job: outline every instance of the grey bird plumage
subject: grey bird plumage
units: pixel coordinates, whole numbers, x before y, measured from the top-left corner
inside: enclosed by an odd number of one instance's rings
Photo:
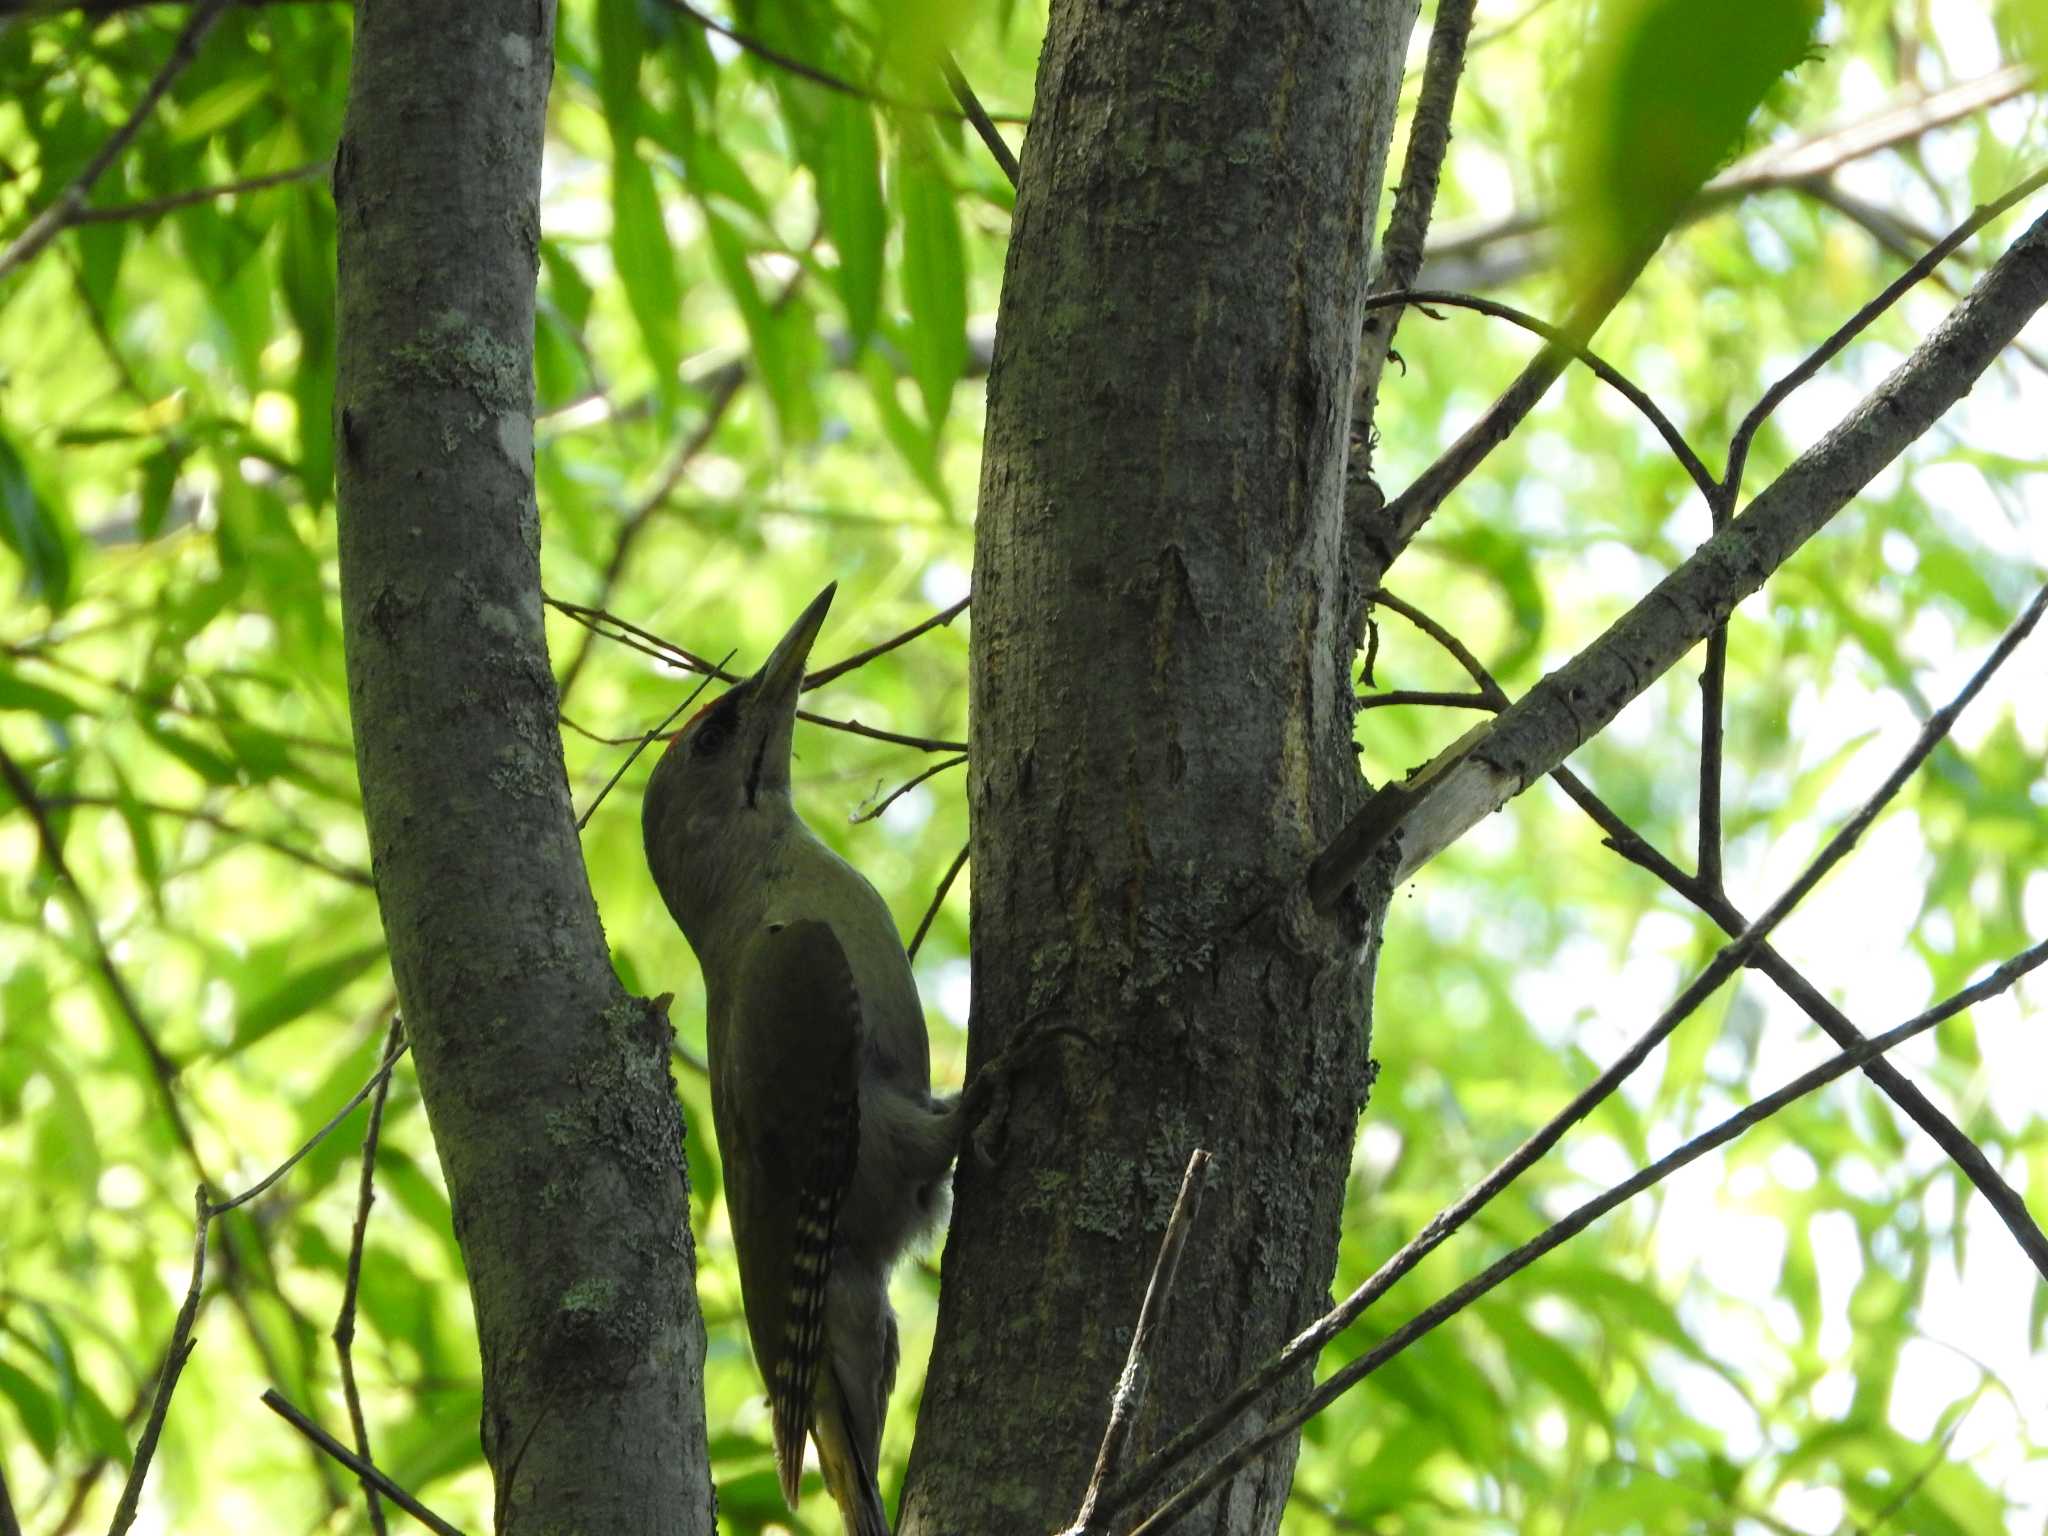
[[[758,672],[696,715],[660,758],[643,799],[643,834],[652,877],[701,964],[706,988],[713,1114],[752,1342],[772,1400],[777,1463],[784,1494],[794,1508],[806,1430],[816,1442],[825,1477],[851,1536],[888,1536],[875,1475],[882,1425],[900,1351],[886,1284],[897,1257],[943,1218],[963,1114],[958,1099],[931,1094],[928,1036],[912,973],[891,913],[872,885],[808,829],[791,804],[789,772],[795,711],[805,663],[836,589],[829,585],[804,611]]]

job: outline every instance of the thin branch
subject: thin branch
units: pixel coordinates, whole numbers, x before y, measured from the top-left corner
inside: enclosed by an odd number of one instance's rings
[[[1082,1536],[1099,1529],[1095,1522],[1099,1499],[1118,1472],[1150,1384],[1152,1350],[1175,1283],[1185,1241],[1197,1214],[1212,1154],[1199,1148],[1192,1151],[1145,1293],[1124,1369],[1116,1387],[1094,1469],[1073,1525],[1063,1536]]]
[[[1426,706],[1494,711],[1500,707],[1485,693],[1410,689],[1358,695],[1354,701],[1355,709],[1360,712],[1377,708],[1396,706]]]
[[[22,1536],[21,1527],[5,1479],[4,1462],[0,1462],[0,1536]]]
[[[1732,494],[1739,489],[1750,448],[1759,430],[1781,403],[1918,283],[1928,277],[1945,259],[1978,230],[2048,184],[2048,167],[2044,167],[1992,202],[1981,205],[1850,318],[1806,358],[1772,386],[1742,420],[1731,440],[1727,465],[1722,480]]]
[[[1725,693],[1729,629],[1725,619],[1710,632],[1700,683],[1702,706],[1701,740],[1698,773],[1697,858],[1699,884],[1706,890],[1718,893],[1724,889],[1723,868],[1724,849],[1723,802],[1725,719]],[[1713,499],[1713,528],[1717,533],[1728,521],[1720,498]]]
[[[196,1229],[190,1283],[176,1319],[151,1406],[109,1529],[109,1536],[123,1536],[136,1519],[140,1495],[161,1436],[169,1401],[194,1346],[192,1334],[204,1281],[206,1248],[213,1208],[209,1205],[206,1184],[200,1182],[194,1195]]]
[[[1713,497],[1717,483],[1681,432],[1649,395],[1619,370],[1594,351],[1569,329],[1551,324],[1513,306],[1474,295],[1436,289],[1382,292],[1365,299],[1367,309],[1436,305],[1468,309],[1509,322],[1544,338],[1552,346],[1579,360],[1602,381],[1622,395],[1649,421],[1703,495]]]
[[[2002,964],[1986,978],[1905,1023],[1837,1055],[1733,1115],[1579,1207],[1429,1307],[1357,1359],[1347,1364],[1172,1496],[1131,1529],[1130,1536],[1156,1536],[1246,1466],[1421,1337],[1608,1212],[1812,1092],[1973,1005],[2010,988],[2022,976],[2048,961],[2048,940]]]
[[[1426,240],[1450,138],[1453,109],[1472,27],[1475,0],[1444,0],[1437,8],[1392,210],[1380,247],[1377,286],[1398,291],[1412,286],[1421,267]],[[1353,440],[1364,439],[1375,413],[1379,387],[1403,312],[1398,306],[1381,318],[1367,312],[1353,391]]]
[[[326,176],[332,168],[331,158],[230,182],[198,187],[152,200],[85,208],[76,213],[70,222],[79,225],[144,220],[187,207]]]
[[[361,1157],[358,1200],[345,1272],[344,1293],[331,1337],[335,1345],[345,1401],[357,1452],[367,1463],[371,1458],[367,1427],[354,1367],[353,1346],[360,1277],[369,1216],[374,1201],[376,1156],[390,1080],[389,1070],[405,1047],[403,1017],[394,1013],[386,1041],[383,1070],[372,1099]],[[375,1536],[386,1536],[386,1523],[376,1487],[366,1480],[361,1483],[370,1524]]]
[[[952,605],[930,616],[897,635],[808,674],[801,686],[805,692],[824,685],[917,638],[937,627],[947,626],[970,606],[971,597],[963,597]]]
[[[1996,1213],[2033,1264],[2048,1280],[2048,1239],[2029,1212],[2024,1200],[1971,1138],[1891,1062],[1878,1057],[1864,1065],[1865,1075],[1957,1164]],[[1749,926],[1717,882],[1687,874],[1655,848],[1570,770],[1560,766],[1551,775],[1567,796],[1605,833],[1605,843],[1617,854],[1651,873],[1713,920],[1732,939]],[[1843,1049],[1852,1048],[1866,1038],[1857,1027],[1771,945],[1761,944],[1750,962]],[[1506,709],[1509,698],[1477,658],[1426,616],[1383,593],[1380,598],[1442,639],[1478,684],[1489,708]]]
[[[964,844],[945,873],[919,923],[906,951],[908,958],[914,960],[952,885],[968,861],[969,849]]]
[[[1378,569],[1367,573],[1371,585],[1381,578],[1442,503],[1526,417],[1563,371],[1575,345],[1584,345],[1632,285],[1655,252],[1655,242],[1645,241],[1577,302],[1559,329],[1560,341],[1547,342],[1487,411],[1399,495],[1368,516],[1366,532]]]
[[[606,638],[683,669],[699,672],[732,685],[742,678],[703,658],[607,612],[544,596],[544,603]],[[944,738],[921,737],[868,726],[855,719],[842,719],[799,709],[797,719],[870,739],[930,752],[965,753],[967,743]],[[620,633],[609,632],[601,626],[616,625]]]
[[[1960,1418],[1948,1431],[1913,1476],[1905,1481],[1861,1530],[1860,1536],[1877,1536],[1918,1492],[1932,1474],[1946,1462],[1950,1447],[1961,1427]]]
[[[705,411],[694,430],[678,448],[656,486],[636,503],[622,520],[604,571],[600,574],[596,608],[601,610],[623,577],[631,552],[655,510],[664,502],[718,428],[747,374],[737,367],[717,380],[707,401]],[[558,687],[558,698],[565,698],[581,674],[594,645],[595,631],[586,635],[564,669]]]
[[[1168,1470],[1217,1436],[1247,1408],[1314,1357],[1388,1289],[1508,1187],[1641,1066],[1651,1053],[1757,951],[1767,936],[1856,844],[1865,830],[1952,727],[1958,715],[1981,690],[2048,609],[2046,585],[1955,697],[1933,715],[1893,771],[1761,916],[1723,947],[1625,1052],[1464,1195],[1445,1208],[1348,1297],[1240,1383],[1209,1415],[1176,1437],[1134,1476],[1129,1494],[1116,1498],[1118,1508],[1156,1485]]]
[[[1687,224],[1754,194],[1785,188],[1820,197],[1828,179],[1847,165],[1924,137],[1927,133],[1972,116],[2033,87],[2035,72],[2025,65],[2007,65],[1982,77],[1900,100],[1866,117],[1824,128],[1789,143],[1767,145],[1712,179],[1679,217]],[[1444,234],[1427,250],[1423,276],[1449,286],[1469,288],[1491,281],[1507,281],[1540,269],[1552,259],[1545,248],[1553,219],[1549,211],[1521,211],[1465,224]],[[1531,248],[1490,265],[1486,259],[1490,248],[1516,240]]]
[[[177,1065],[162,1048],[101,935],[97,915],[69,865],[46,808],[23,769],[0,744],[0,775],[34,824],[45,863],[49,866],[74,920],[90,946],[98,970],[125,1024],[145,1055],[161,1103],[178,1142],[203,1182],[206,1175],[189,1121],[176,1094]]]
[[[667,733],[675,720],[690,707],[709,684],[710,678],[706,675],[663,720],[659,725],[639,738],[631,751],[594,798],[591,803],[577,819],[576,828],[581,832],[597,809],[647,746]],[[729,660],[732,653],[728,652],[725,659]]]
[[[1019,185],[1020,167],[1017,157],[1003,138],[948,50],[941,53],[941,70],[948,87],[966,119],[974,128],[1014,189]]]
[[[385,1082],[407,1047],[402,1040],[371,1076],[330,1119],[303,1144],[267,1174],[241,1193],[209,1207],[209,1216],[223,1215],[257,1198],[275,1185],[321,1143]]]
[[[1816,179],[1798,184],[1798,190],[1813,200],[1844,215],[1861,228],[1881,248],[1906,264],[1917,260],[1940,237],[1899,214],[1847,192],[1830,179]],[[2018,339],[2012,349],[2038,371],[2048,373],[2048,355]],[[1929,274],[1929,281],[1952,299],[1960,299],[1968,289],[1940,270]]]
[[[199,0],[174,43],[168,58],[148,85],[134,109],[54,201],[36,216],[6,250],[0,253],[0,281],[34,257],[78,217],[95,182],[128,147],[179,74],[191,63],[205,36],[229,0]]]
[[[461,1529],[435,1513],[371,1462],[350,1450],[282,1396],[275,1388],[267,1388],[260,1400],[315,1446],[355,1474],[365,1484],[373,1487],[388,1500],[439,1536],[465,1536]]]
[[[896,96],[867,88],[797,58],[749,34],[740,31],[697,9],[685,0],[662,0],[662,3],[704,29],[728,39],[743,50],[784,71],[839,94],[897,110],[958,119],[966,115],[940,105]],[[1022,121],[1005,117],[1005,121]]]
[[[922,737],[867,726],[857,719],[829,717],[805,710],[798,710],[796,716],[799,720],[869,739],[934,753],[966,754],[968,744],[964,741],[946,738]]]
[[[937,774],[965,764],[968,760],[964,754],[943,760],[925,769],[895,789],[878,803],[867,809],[857,811],[849,816],[849,823],[857,824],[878,819],[902,796]]]
[[[1599,638],[1495,721],[1487,740],[1427,783],[1380,806],[1387,789],[1374,796],[1310,869],[1313,901],[1326,908],[1391,837],[1401,835],[1395,878],[1410,873],[1583,744],[1696,644],[1966,392],[2048,297],[2048,219],[2039,220],[2020,236],[1919,348],[1832,431],[1803,454],[1728,527],[1708,540]]]
[[[233,822],[221,814],[199,806],[182,806],[146,800],[125,801],[113,796],[89,794],[58,794],[43,797],[45,805],[55,808],[75,807],[116,811],[133,808],[147,814],[209,826],[233,838],[256,845],[346,883],[364,888],[375,888],[370,871],[333,861],[311,850],[294,845],[282,837],[257,831]]]

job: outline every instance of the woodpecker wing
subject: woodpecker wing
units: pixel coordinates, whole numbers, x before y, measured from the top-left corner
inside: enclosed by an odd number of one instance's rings
[[[733,1015],[726,1023],[727,1060],[714,1064],[718,1126],[730,1217],[739,1254],[744,1306],[756,1358],[769,1391],[778,1471],[785,1496],[794,1508],[811,1408],[825,1357],[825,1306],[838,1213],[852,1179],[859,1138],[858,1066],[864,1026],[860,999],[846,954],[830,926],[816,920],[767,925],[742,958]]]

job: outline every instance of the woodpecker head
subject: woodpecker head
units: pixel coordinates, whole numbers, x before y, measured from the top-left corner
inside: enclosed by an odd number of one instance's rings
[[[836,592],[836,583],[826,587],[799,616],[757,672],[699,711],[674,737],[653,771],[643,798],[643,838],[651,872],[677,922],[695,944],[694,926],[708,908],[716,908],[724,881],[747,871],[748,851],[790,815],[790,761],[794,721],[808,655]]]

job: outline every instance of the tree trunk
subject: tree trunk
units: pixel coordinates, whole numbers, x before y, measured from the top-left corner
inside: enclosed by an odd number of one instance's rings
[[[1350,682],[1360,611],[1345,568],[1344,442],[1373,214],[1414,5],[1404,0],[1312,7],[1285,0],[1208,8],[1058,2],[1049,20],[999,316],[976,545],[972,733],[974,1062],[1046,1020],[1083,1028],[1094,1043],[1061,1045],[1019,1080],[995,1167],[962,1161],[935,1347],[899,1525],[903,1534],[1042,1532],[1072,1518],[1085,1486],[1149,1269],[1190,1150],[1217,1156],[1171,1308],[1136,1446],[1155,1441],[1271,1352],[1325,1305],[1355,1127],[1370,1080],[1366,1007],[1381,896],[1320,919],[1304,899],[1303,873],[1358,800]],[[1278,1526],[1292,1471],[1292,1445],[1243,1474],[1187,1528],[1267,1533]]]
[[[342,596],[351,704],[366,818],[394,975],[469,1274],[482,1350],[485,1450],[497,1478],[500,1531],[707,1532],[713,1528],[701,1391],[703,1348],[666,1018],[623,992],[612,971],[572,818],[542,624],[532,449],[532,350],[542,129],[552,63],[554,5],[476,7],[445,0],[365,0],[358,7],[354,74],[335,174],[339,253],[337,428]]]

